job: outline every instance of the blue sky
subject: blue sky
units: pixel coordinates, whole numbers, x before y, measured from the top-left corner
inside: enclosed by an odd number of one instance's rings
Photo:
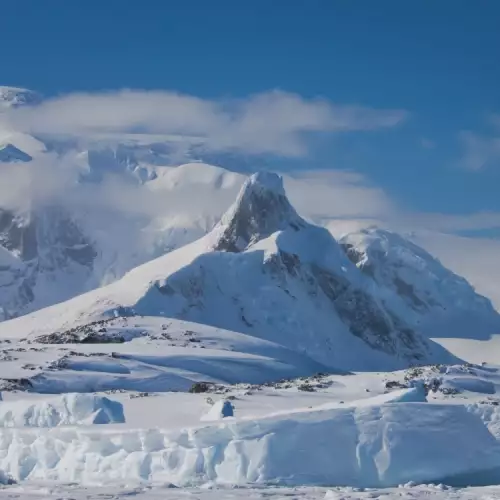
[[[125,88],[173,90],[207,99],[240,98],[278,88],[311,99],[319,96],[337,105],[356,105],[379,109],[406,110],[405,119],[396,125],[367,132],[355,131],[315,135],[307,156],[289,162],[290,166],[349,169],[360,173],[410,210],[450,213],[500,212],[500,19],[500,2],[495,0],[383,1],[284,0],[241,2],[225,0],[206,1],[124,0],[48,1],[20,0],[2,3],[0,84],[28,87],[50,96],[82,91],[92,92]]]

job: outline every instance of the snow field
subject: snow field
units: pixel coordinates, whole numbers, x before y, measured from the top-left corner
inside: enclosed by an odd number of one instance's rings
[[[478,417],[459,405],[431,405],[424,403],[399,403],[366,407],[304,411],[266,418],[224,421],[201,427],[178,430],[146,429],[121,429],[62,427],[46,429],[3,429],[0,435],[0,469],[17,481],[38,481],[77,482],[83,484],[102,484],[130,482],[172,483],[179,486],[198,485],[210,483],[235,485],[276,483],[282,485],[346,485],[360,487],[387,487],[410,482],[460,482],[461,475],[467,474],[469,483],[474,481],[474,473],[482,480],[500,469],[500,446]]]

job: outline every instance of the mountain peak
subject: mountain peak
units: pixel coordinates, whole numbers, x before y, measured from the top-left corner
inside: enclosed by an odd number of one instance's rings
[[[38,104],[41,100],[41,95],[29,89],[7,86],[0,86],[0,107],[7,108],[14,108],[22,106]]]
[[[286,196],[283,184],[283,180],[281,176],[273,172],[261,171],[251,175],[243,185],[242,192],[256,191],[261,192],[272,192],[279,196]]]
[[[290,228],[296,230],[305,226],[305,222],[297,213],[287,198],[284,188],[282,177],[275,173],[269,172],[259,172],[250,176],[242,187],[236,201],[223,216],[214,231],[217,236],[217,240],[214,246],[215,250],[234,252],[240,252],[252,244],[278,231]]]
[[[23,151],[12,144],[7,142],[4,146],[0,145],[0,162],[30,162],[33,158],[29,155]]]

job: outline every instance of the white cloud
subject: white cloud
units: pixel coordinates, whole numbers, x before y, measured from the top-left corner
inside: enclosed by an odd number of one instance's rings
[[[334,215],[325,219],[331,219],[328,225],[334,235],[338,236],[352,231],[356,231],[373,225],[392,229],[398,232],[405,233],[416,231],[433,231],[442,234],[459,234],[463,232],[479,234],[483,231],[495,230],[500,229],[500,212],[463,214],[454,215],[439,213],[414,213],[405,211],[402,207],[393,205],[391,210],[382,210],[383,206],[376,203],[371,208],[380,208],[379,212],[372,212],[369,205],[365,206],[365,210],[360,210],[358,214],[350,216]],[[353,212],[353,207],[345,207],[344,212],[350,208]]]
[[[422,148],[430,150],[430,149],[434,149],[436,146],[435,142],[433,140],[423,137],[420,142]]]
[[[15,210],[26,210],[35,205],[49,201],[54,203],[66,196],[71,187],[75,186],[79,171],[75,168],[69,168],[67,161],[52,154],[45,154],[27,163],[0,163],[0,207]]]
[[[462,143],[464,154],[461,162],[462,166],[469,170],[477,171],[485,168],[500,164],[500,137],[480,135],[469,131],[463,131],[460,135],[460,139]]]
[[[211,204],[201,189],[197,191],[192,188],[189,194],[179,190],[166,196],[162,192],[154,193],[139,189],[124,176],[114,175],[107,170],[101,183],[81,183],[77,180],[89,167],[78,158],[76,150],[63,156],[42,152],[44,147],[29,135],[69,135],[78,139],[78,148],[96,147],[96,138],[106,144],[118,144],[124,141],[142,143],[167,141],[172,145],[171,136],[204,143],[208,148],[218,151],[235,150],[239,153],[250,154],[270,153],[278,156],[293,157],[307,155],[309,134],[354,131],[365,131],[395,126],[406,118],[406,112],[399,110],[378,110],[357,106],[339,106],[322,99],[307,99],[295,94],[278,91],[265,92],[242,99],[208,100],[166,91],[140,91],[123,90],[111,92],[71,94],[44,101],[37,106],[12,109],[0,115],[4,126],[0,138],[4,143],[11,142],[34,155],[34,161],[24,164],[0,165],[0,208],[24,209],[37,204],[57,204],[82,212],[103,210],[118,211],[132,216],[147,217],[169,212],[189,197],[189,212],[193,214]],[[377,213],[389,204],[380,190],[362,185],[364,181],[349,174],[330,173],[329,190],[320,178],[300,199],[314,201],[319,216],[333,207],[347,216],[366,211]],[[236,193],[221,193],[220,205],[229,205]],[[182,153],[187,143],[181,140],[178,144]],[[348,202],[357,198],[356,206]]]
[[[35,107],[10,110],[8,118],[15,127],[34,134],[70,134],[82,136],[116,133],[144,133],[177,135],[203,141],[208,147],[217,150],[238,150],[253,154],[268,153],[284,156],[304,156],[307,152],[307,134],[318,132],[365,131],[396,126],[407,118],[407,111],[394,109],[380,110],[358,106],[339,106],[322,99],[306,99],[296,94],[279,91],[266,92],[241,99],[210,100],[166,91],[144,91],[122,90],[112,92],[71,94],[45,101]]]
[[[74,150],[63,156],[47,153],[29,135],[59,135],[77,138],[77,148],[96,147],[96,139],[105,144],[116,144],[129,141],[141,143],[169,141],[172,136],[202,143],[210,149],[223,152],[232,150],[248,155],[265,153],[286,157],[304,156],[308,154],[308,140],[311,134],[370,130],[393,127],[406,118],[406,112],[401,110],[377,110],[365,107],[335,105],[323,99],[307,99],[295,94],[278,91],[265,92],[242,99],[208,100],[166,91],[123,91],[71,94],[44,101],[36,106],[12,109],[0,115],[4,127],[3,142],[10,142],[34,154],[34,161],[24,164],[0,165],[0,206],[5,208],[24,209],[40,204],[57,204],[81,213],[101,211],[121,212],[133,217],[151,217],[174,210],[179,205],[188,206],[190,214],[195,214],[214,202],[207,199],[202,190],[191,187],[190,194],[177,190],[168,194],[141,190],[124,175],[115,175],[104,168],[104,178],[101,183],[78,182],[89,167]],[[390,205],[382,191],[367,185],[362,178],[353,174],[331,172],[326,176],[311,179],[307,192],[301,192],[299,185],[291,179],[289,183],[302,212],[309,206],[315,206],[314,215],[319,218],[333,209],[344,216],[386,211]],[[236,193],[220,192],[220,206],[231,204]],[[185,148],[185,141],[179,141],[180,149]]]
[[[360,217],[374,219],[378,217],[387,217],[397,209],[387,195],[381,188],[371,185],[365,177],[353,172],[330,170],[326,171],[305,171],[287,175],[284,180],[287,193],[299,213],[306,214],[315,221],[320,223],[332,217],[339,218],[356,218]]]
[[[477,291],[490,299],[495,307],[500,311],[500,266],[498,266],[498,257],[500,253],[500,240],[485,238],[470,238],[449,234],[445,234],[433,231],[420,231],[414,237],[415,241],[431,253],[439,258],[443,264],[468,280],[475,287]]]
[[[490,115],[490,121],[492,125],[500,130],[500,114],[496,113],[494,113]]]
[[[454,214],[432,213],[405,213],[397,210],[391,217],[391,222],[402,227],[407,226],[420,229],[431,229],[449,233],[465,231],[477,231],[495,229],[500,228],[500,212],[479,212],[468,214]]]

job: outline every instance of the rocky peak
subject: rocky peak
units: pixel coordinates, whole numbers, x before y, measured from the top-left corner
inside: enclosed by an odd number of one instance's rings
[[[270,172],[259,172],[250,176],[241,189],[236,201],[224,215],[215,229],[217,240],[214,246],[215,250],[234,252],[242,251],[250,245],[276,232],[290,228],[297,230],[306,225],[305,221],[300,217],[290,203],[285,193],[281,176]]]

